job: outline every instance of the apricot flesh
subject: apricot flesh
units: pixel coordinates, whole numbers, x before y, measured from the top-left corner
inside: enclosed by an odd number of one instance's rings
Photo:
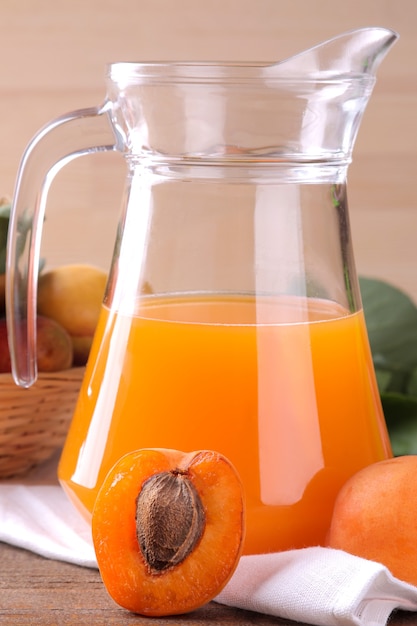
[[[417,528],[416,524],[417,508],[417,455],[411,455],[384,460],[366,467],[349,479],[341,489],[336,499],[327,542],[329,547],[343,550],[357,556],[381,563],[387,567],[396,578],[417,586]]]
[[[108,474],[97,496],[92,519],[92,531],[97,560],[102,579],[109,594],[117,604],[133,612],[147,616],[166,616],[189,612],[212,600],[224,587],[234,572],[242,552],[245,526],[243,488],[236,470],[224,456],[216,452],[204,450],[189,453],[163,449],[143,449],[125,455]],[[156,555],[162,546],[162,564],[154,565],[157,560],[149,559],[141,540],[148,534],[153,535],[147,544]],[[154,489],[157,482],[166,496],[166,500],[160,500]],[[159,508],[151,521],[144,521],[147,509],[154,511]],[[163,509],[173,515],[173,519],[168,522]],[[141,536],[141,528],[151,525],[152,532],[146,527]],[[186,518],[189,512],[193,514],[194,520]],[[180,488],[184,491],[180,497],[176,495]],[[203,507],[198,511],[197,499]],[[179,513],[171,511],[178,505]],[[190,483],[184,489],[183,482]]]

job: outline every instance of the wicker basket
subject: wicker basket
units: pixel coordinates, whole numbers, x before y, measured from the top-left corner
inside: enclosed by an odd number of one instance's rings
[[[29,389],[20,388],[14,383],[11,374],[0,374],[0,479],[23,474],[36,465],[50,458],[57,449],[62,448],[72,416],[84,373],[84,368],[80,367],[53,373],[39,373],[37,382]]]

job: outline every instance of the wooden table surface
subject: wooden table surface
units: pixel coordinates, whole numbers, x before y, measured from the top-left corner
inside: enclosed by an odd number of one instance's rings
[[[119,607],[110,599],[101,581],[98,571],[44,558],[26,551],[0,543],[0,623],[16,626],[40,625],[44,626],[71,625],[76,626],[100,624],[102,626],[148,625],[159,626],[186,625],[199,626],[215,624],[240,626],[252,624],[259,626],[294,626],[295,622],[247,611],[231,608],[212,602],[192,613],[182,616],[175,616],[168,618],[146,618],[131,614]],[[397,612],[390,619],[389,626],[417,626],[417,613]]]

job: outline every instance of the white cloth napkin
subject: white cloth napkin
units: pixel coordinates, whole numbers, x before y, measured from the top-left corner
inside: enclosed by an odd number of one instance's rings
[[[392,611],[399,608],[417,612],[417,588],[395,579],[383,565],[352,556],[342,551],[318,547],[272,554],[242,557],[235,573],[216,601],[227,605],[321,626],[385,626]],[[92,568],[97,567],[89,526],[77,512],[53,477],[47,472],[32,475],[23,485],[17,481],[0,481],[0,541],[24,548],[48,558],[61,560]],[[53,464],[50,469],[57,471]]]

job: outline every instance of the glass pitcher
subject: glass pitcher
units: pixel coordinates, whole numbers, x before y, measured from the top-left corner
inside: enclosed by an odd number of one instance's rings
[[[103,106],[69,113],[47,125],[31,142],[22,160],[13,205],[8,253],[7,310],[15,381],[26,387],[36,381],[36,295],[41,233],[47,190],[54,175],[69,159],[100,150],[118,150],[125,155],[127,171],[126,189],[103,306],[79,398],[59,466],[59,478],[68,496],[89,520],[97,492],[107,472],[122,455],[136,448],[215,449],[229,457],[240,473],[246,493],[247,513],[246,553],[267,552],[324,543],[335,497],[345,480],[362,467],[392,455],[374,374],[353,258],[346,190],[346,175],[357,130],[374,84],[376,67],[397,37],[392,30],[368,28],[347,33],[287,60],[275,64],[119,63],[108,66],[107,95]],[[19,234],[21,219],[33,226],[25,241]]]

